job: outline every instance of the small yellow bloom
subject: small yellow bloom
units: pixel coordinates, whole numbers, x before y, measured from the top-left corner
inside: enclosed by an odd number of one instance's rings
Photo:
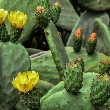
[[[24,73],[19,72],[17,77],[12,81],[13,86],[21,92],[24,93],[26,93],[30,91],[35,87],[39,80],[39,74],[34,71],[28,71],[26,72],[22,72]]]
[[[9,12],[3,9],[0,9],[0,25],[2,25],[3,24],[5,19],[6,19],[8,13]]]
[[[25,24],[27,20],[27,15],[22,12],[18,11],[11,11],[9,15],[8,14],[8,19],[13,27],[16,29],[19,29],[23,28],[23,27]]]

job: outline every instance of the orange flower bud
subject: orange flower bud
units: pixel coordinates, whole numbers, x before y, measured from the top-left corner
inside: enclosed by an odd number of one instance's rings
[[[74,36],[77,38],[82,38],[82,28],[80,28],[76,30]]]
[[[97,40],[96,37],[96,33],[92,33],[90,36],[89,41],[94,42]]]

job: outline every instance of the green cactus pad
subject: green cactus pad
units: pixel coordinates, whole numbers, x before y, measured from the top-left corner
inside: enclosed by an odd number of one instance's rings
[[[45,52],[46,51],[39,53],[34,55],[34,56],[31,57],[31,66],[32,70],[37,71],[35,72],[39,72],[40,76],[41,79],[52,83],[55,84],[57,84],[59,81],[59,76],[58,71],[55,64],[53,59],[52,56],[51,51],[47,51]],[[94,53],[93,55],[89,56],[86,51],[86,50],[82,48],[83,49],[79,52],[78,53],[74,52],[73,48],[71,47],[66,47],[65,49],[70,61],[72,61],[78,58],[78,57],[82,57],[84,61],[85,70],[83,71],[87,72],[91,71],[92,72],[99,72],[99,65],[101,60],[107,59],[107,56],[103,54],[99,53]]]
[[[61,11],[61,7],[59,3],[57,2],[55,2],[51,8],[51,20],[54,21],[52,22],[56,24],[59,19],[59,18]]]
[[[94,53],[96,45],[96,43],[91,42],[87,42],[86,49],[86,50],[88,54],[88,55],[92,55]]]
[[[86,50],[88,54],[88,55],[92,55],[94,52],[97,44],[97,40],[96,33],[92,33],[89,38],[86,45]]]
[[[110,37],[109,25],[105,23],[108,22],[107,19],[108,18],[105,18],[106,22],[105,22],[101,19],[100,18],[96,18],[94,21],[94,27],[93,31],[96,32],[97,36],[98,39],[96,40],[98,40],[97,43],[96,51],[98,47],[100,52],[105,54],[109,56],[110,54],[110,48],[109,47],[110,43],[110,39],[109,35]]]
[[[96,110],[91,104],[89,101],[89,100],[88,96],[84,95],[86,94],[80,93],[77,95],[73,95],[69,94],[66,90],[62,90],[62,91],[57,92],[54,94],[50,96],[42,102],[41,101],[41,106],[40,110]]]
[[[103,106],[108,100],[110,96],[110,77],[107,75],[97,75],[95,79],[94,79],[91,87],[90,100],[93,105],[93,106],[98,107]]]
[[[38,88],[38,92],[40,92],[40,97],[44,96],[53,86],[51,83],[41,80],[39,80],[38,85],[37,83],[36,88]],[[23,98],[24,97],[21,97],[15,108],[17,109],[15,110],[30,110],[26,104]],[[38,102],[35,102],[37,101],[33,102],[34,104]],[[37,95],[36,92],[35,94]],[[25,96],[24,98],[26,98]],[[30,99],[30,98],[29,97],[29,99]],[[28,102],[29,102],[29,101],[28,100]],[[39,105],[39,102],[38,103]]]
[[[73,50],[74,48],[75,52],[79,52],[81,48],[82,43],[82,39],[74,38],[73,39]]]
[[[85,8],[93,11],[99,11],[100,12],[101,11],[110,10],[110,4],[109,0],[90,0],[92,1],[88,0],[79,0],[79,4],[85,7],[87,7]]]
[[[99,73],[102,74],[109,74],[110,75],[109,71],[110,67],[110,65],[108,61],[106,60],[102,60],[99,65]]]
[[[17,30],[13,28],[12,27],[10,34],[10,40],[11,42],[15,42],[18,41],[18,40],[21,36],[23,30],[22,29],[18,30]]]
[[[40,26],[42,28],[46,28],[48,25],[50,21],[50,17],[51,19],[50,15],[51,11],[50,13],[50,4],[49,0],[37,0],[36,11],[36,18],[38,26]]]
[[[1,42],[0,42],[0,66],[1,64],[0,69],[0,83],[1,81],[0,86],[0,110],[12,110],[15,106],[18,101],[20,96],[19,95],[17,90],[13,87],[12,82],[13,78],[15,78],[17,76],[18,72],[21,72],[30,70],[31,66],[30,63],[30,59],[28,54],[24,47],[20,44],[18,43],[6,42],[7,43]]]
[[[67,91],[68,92],[72,94],[77,94],[81,88],[82,86],[83,78],[83,74],[81,65],[72,63],[71,62],[66,64],[67,66],[64,72],[64,87]]]
[[[65,63],[69,62],[68,57],[65,50],[64,45],[59,35],[58,36],[58,32],[53,22],[52,21],[48,24],[50,25],[44,30],[45,32],[46,38],[50,49],[54,60],[56,65],[57,71],[58,69],[60,79],[62,80],[63,78],[63,74],[64,76],[63,70],[65,66]]]
[[[24,94],[21,95],[21,98],[25,99],[23,101],[25,102],[23,102],[25,106],[26,106],[31,110],[39,110],[40,106],[40,102],[41,94],[38,90],[37,88],[34,88],[31,92]]]
[[[60,3],[62,8],[60,16],[58,21],[56,25],[59,27],[63,28],[65,30],[71,31],[76,22],[79,17],[77,13],[69,0],[50,0],[51,4],[54,4],[56,2]]]
[[[11,40],[10,39],[9,35],[8,34],[8,30],[7,32],[6,25],[4,24],[2,25],[0,25],[0,40],[4,42]]]
[[[89,98],[90,96],[92,82],[93,78],[96,78],[96,75],[99,73],[89,72],[88,73],[84,73],[83,78],[84,78],[83,81],[83,86],[80,90],[81,93],[77,94],[79,95],[72,95],[67,92],[64,88],[64,81],[62,81],[50,90],[49,91],[46,95],[41,98],[41,109],[39,110],[48,110],[46,109],[51,110],[106,110],[108,109],[108,105],[104,105],[103,107],[98,108],[98,109],[94,107],[91,103]]]

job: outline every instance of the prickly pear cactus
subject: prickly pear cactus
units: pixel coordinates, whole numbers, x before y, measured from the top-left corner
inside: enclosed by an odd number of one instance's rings
[[[35,14],[36,10],[35,12],[37,4],[38,3],[34,0],[30,0],[32,1],[28,0],[25,1],[25,0],[20,1],[16,0],[12,1],[14,0],[4,0],[6,1],[2,1],[0,4],[0,8],[7,9],[5,10],[12,11],[20,11],[26,14],[28,17],[26,25],[24,26],[24,30],[23,31],[20,40],[19,38],[19,42],[23,43],[23,42],[27,40],[32,31],[37,23],[36,24]],[[10,25],[6,20],[7,28],[9,32],[10,30]]]
[[[1,81],[0,86],[0,109],[3,110],[12,110],[15,106],[18,101],[20,96],[19,95],[17,90],[13,87],[12,82],[13,79],[16,75],[17,77],[18,72],[21,72],[26,71],[31,69],[30,60],[29,56],[27,52],[24,47],[20,44],[19,43],[5,42],[0,42],[0,66],[1,64],[0,69],[0,83]]]
[[[107,29],[107,26],[109,26],[109,17],[107,13],[105,12],[101,12],[99,13],[87,10],[83,13],[82,13],[80,17],[77,21],[74,27],[73,28],[73,29],[67,42],[67,46],[72,46],[73,44],[73,36],[75,32],[78,28],[82,28],[83,30],[83,35],[82,33],[83,38],[83,42],[82,45],[85,49],[86,45],[86,44],[88,40],[88,38],[92,32],[95,32],[97,35],[97,42],[96,51],[102,53],[107,54],[105,55],[109,55],[110,51],[109,47],[110,43],[109,31],[108,30],[110,29]],[[100,20],[99,20],[95,18],[100,18]]]
[[[58,69],[59,76],[62,81],[63,78],[63,70],[65,66],[65,63],[69,62],[68,56],[67,56],[64,45],[59,35],[58,36],[58,32],[53,22],[52,21],[48,24],[50,25],[44,30],[48,44],[52,54],[54,60],[56,65],[57,71]]]
[[[51,4],[54,4],[55,2],[59,2],[61,6],[61,10],[62,8],[61,13],[59,19],[56,25],[59,27],[63,28],[63,29],[71,31],[73,27],[77,21],[77,20],[79,17],[74,8],[70,2],[69,0],[62,0],[64,1],[60,0],[50,0]]]
[[[37,89],[35,93],[34,92],[33,90],[32,97],[30,93],[29,95],[27,93],[28,97],[27,95],[27,98],[26,98],[26,97],[24,94],[25,97],[23,97],[21,95],[20,99],[15,108],[18,110],[31,110],[28,108],[32,107],[31,108],[35,107],[35,108],[39,107],[37,108],[41,107],[39,105],[39,100],[38,102],[39,98],[40,98],[48,92],[53,86],[51,83],[41,80],[39,80],[38,85],[36,87]],[[28,100],[27,101],[25,100],[28,98]],[[31,104],[30,102],[31,100]]]
[[[78,94],[78,93],[82,86],[83,78],[83,74],[81,65],[77,64],[74,63],[74,62],[70,62],[66,64],[66,67],[64,71],[64,87],[66,90],[67,91],[72,94]]]
[[[56,24],[59,19],[59,18],[61,11],[61,5],[57,2],[56,2],[52,5],[51,10],[51,20],[54,21],[52,22]]]
[[[51,51],[45,51],[40,53],[39,53],[32,56],[31,59],[31,67],[33,71],[39,72],[40,76],[41,79],[52,83],[55,84],[57,84],[59,81],[59,76],[58,71],[56,67],[55,63],[52,57]],[[87,72],[91,71],[92,72],[99,72],[99,67],[100,61],[109,58],[105,55],[100,53],[94,53],[93,55],[89,56],[86,51],[86,50],[82,48],[80,52],[78,53],[74,52],[73,48],[71,47],[66,47],[65,50],[66,48],[66,52],[70,61],[74,61],[73,60],[78,58],[79,57],[83,58],[85,67],[84,66],[84,71]],[[37,62],[39,63],[36,63]]]
[[[92,86],[91,87],[90,100],[93,105],[93,106],[98,107],[102,106],[106,103],[110,96],[110,76],[105,74],[103,75],[99,75],[101,74],[97,75],[95,79],[93,79]]]
[[[110,65],[108,60],[107,62],[107,58],[106,60],[102,60],[99,65],[99,73],[102,74],[109,74],[110,76],[109,68],[110,70]]]
[[[37,4],[36,8],[37,6],[36,11],[36,19],[38,23],[38,25],[42,28],[46,28],[48,25],[50,21],[50,12],[51,14],[50,9],[50,4],[49,0],[37,0]]]
[[[49,91],[45,96],[41,98],[41,109],[39,110],[48,110],[46,109],[51,110],[107,110],[108,108],[108,106],[106,105],[103,106],[98,108],[94,107],[91,103],[90,100],[89,96],[90,98],[91,87],[93,79],[95,79],[97,74],[99,73],[95,73],[87,72],[89,73],[84,73],[83,78],[83,86],[80,90],[80,93],[76,95],[71,94],[67,92],[64,88],[64,81],[61,82],[54,87],[50,90]]]
[[[37,88],[34,88],[32,91],[27,94],[22,94],[21,98],[25,100],[22,101],[24,101],[24,105],[28,107],[26,108],[29,108],[31,110],[39,110],[40,106],[40,102],[41,94],[38,90]]]

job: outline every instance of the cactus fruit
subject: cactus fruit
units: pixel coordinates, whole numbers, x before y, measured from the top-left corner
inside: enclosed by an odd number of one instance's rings
[[[39,26],[42,28],[46,28],[48,25],[50,21],[50,5],[49,0],[39,0],[37,1],[36,14],[36,19],[38,23],[38,27]]]
[[[75,61],[75,63],[79,63],[77,64],[81,65],[83,73],[84,71],[84,62],[82,57],[78,57]]]
[[[41,93],[38,93],[40,92],[36,89],[38,88],[34,88],[33,90],[28,93],[24,94],[21,95],[21,98],[23,98],[23,102],[25,106],[29,108],[31,110],[39,110],[40,106],[40,103]]]
[[[10,34],[10,40],[11,42],[15,42],[18,41],[18,40],[21,36],[21,34],[23,30],[24,29],[15,29],[12,27]]]
[[[97,38],[96,33],[92,33],[89,38],[86,45],[86,50],[88,54],[88,55],[92,55],[94,53],[96,46],[97,42]]]
[[[6,26],[7,25],[4,24],[0,25],[0,40],[4,42],[5,42],[10,40],[10,38],[8,34],[8,30],[7,32]]]
[[[57,2],[55,2],[51,8],[51,20],[54,21],[52,22],[56,24],[59,18],[61,11],[61,5]]]
[[[95,76],[97,77],[94,79],[93,80],[91,88],[90,99],[91,102],[93,106],[98,107],[102,106],[106,103],[110,96],[110,76],[106,75],[108,74],[102,75],[99,74]]]
[[[48,9],[47,11],[44,7],[40,6],[37,6],[36,11],[36,19],[38,22],[38,26],[43,27],[41,28],[46,28],[48,25],[50,21],[50,13]]]
[[[67,91],[68,92],[72,94],[77,94],[81,88],[82,86],[83,79],[83,75],[82,68],[78,63],[76,65],[74,62],[70,62],[66,64],[66,69],[64,71],[64,77],[65,75],[64,80],[64,87]]]
[[[99,65],[99,73],[102,74],[109,74],[110,65],[108,61],[106,60],[102,60]]]
[[[73,48],[75,52],[79,52],[81,48],[82,42],[82,28],[80,28],[76,30],[73,36]]]

